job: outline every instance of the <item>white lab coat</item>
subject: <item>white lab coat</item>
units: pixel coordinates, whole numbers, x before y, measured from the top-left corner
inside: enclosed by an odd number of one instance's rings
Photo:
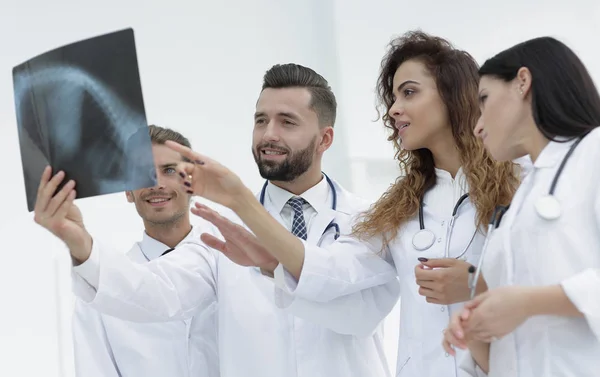
[[[160,323],[135,323],[102,314],[89,305],[77,298],[73,318],[73,337],[76,375],[82,377],[135,377],[139,376],[152,377],[172,376],[177,377],[191,377],[198,376],[219,377],[219,367],[217,341],[216,301],[211,305],[200,309],[193,318]],[[135,244],[127,255],[133,262],[142,264],[159,257],[168,247],[144,233],[142,241]],[[202,234],[194,229],[186,238],[197,238]]]
[[[556,220],[545,220],[537,215],[534,206],[538,198],[547,194],[560,164],[572,142],[564,143],[551,142],[545,147],[536,161],[532,173],[528,175],[517,192],[497,231],[492,235],[482,268],[482,272],[490,289],[508,285],[532,286],[561,285],[570,299],[579,310],[585,314],[585,318],[553,316],[537,316],[528,319],[512,333],[491,344],[489,377],[588,377],[600,375],[600,170],[598,166],[600,159],[600,129],[596,129],[581,142],[569,159],[557,183],[555,194],[562,206],[562,216]],[[465,370],[474,371],[468,365],[473,363],[470,357],[465,363]]]
[[[334,182],[338,196],[337,211],[323,210],[313,219],[309,229],[304,269],[299,287],[305,287],[304,295],[293,299],[292,305],[282,299],[281,289],[255,268],[240,267],[215,251],[207,249],[199,240],[181,246],[169,254],[143,266],[132,264],[119,253],[106,248],[95,239],[90,259],[73,270],[75,294],[104,313],[135,321],[163,321],[186,318],[212,301],[212,293],[217,291],[218,307],[220,368],[222,377],[262,377],[389,376],[381,332],[374,331],[397,302],[399,289],[395,271],[389,263],[369,252],[351,252],[336,256],[316,250],[308,245],[314,242],[324,246],[333,243],[333,229],[322,238],[323,231],[334,218],[343,234],[350,232],[353,216],[364,207],[363,202]],[[337,273],[321,276],[321,270],[332,268]],[[323,310],[323,303],[336,309]],[[217,232],[207,225],[207,232]],[[264,207],[271,211],[267,200]],[[277,213],[271,214],[281,222]]]
[[[420,377],[457,376],[458,371],[457,359],[445,352],[441,344],[442,334],[454,312],[461,309],[464,304],[443,305],[427,303],[426,298],[418,294],[419,287],[416,283],[414,268],[419,263],[417,258],[424,257],[429,259],[446,258],[445,251],[452,211],[459,198],[469,190],[461,168],[453,180],[448,172],[436,169],[437,182],[435,187],[427,192],[424,199],[424,227],[436,233],[436,242],[427,250],[417,251],[412,244],[413,236],[420,228],[418,216],[411,219],[402,227],[396,240],[389,245],[400,279],[401,287],[400,335],[398,348],[397,377]],[[476,209],[468,197],[458,209],[450,242],[449,257],[457,257],[464,252],[460,259],[473,264],[477,264],[485,236],[476,226]],[[462,357],[459,351],[457,358]]]

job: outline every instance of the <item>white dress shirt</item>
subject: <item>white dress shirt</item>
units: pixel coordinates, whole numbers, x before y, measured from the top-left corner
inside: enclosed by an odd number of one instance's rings
[[[343,235],[350,232],[354,216],[365,207],[365,203],[333,182],[337,195],[337,209],[330,208],[333,195],[324,178],[321,183],[302,195],[308,203],[305,216],[308,227],[305,261],[296,296],[287,299],[273,279],[263,275],[258,269],[238,266],[216,251],[208,248],[199,240],[193,240],[180,246],[173,252],[143,266],[134,264],[95,240],[90,258],[85,263],[73,268],[74,288],[77,295],[103,313],[139,322],[166,321],[186,318],[212,301],[211,294],[217,292],[218,312],[220,369],[221,377],[386,377],[390,376],[384,354],[382,335],[377,328],[398,300],[398,288],[395,270],[387,262],[367,250],[336,255],[315,250],[316,246],[334,243],[332,230],[324,232],[328,224],[334,219]],[[290,228],[292,215],[285,204],[291,195],[269,184],[265,196],[265,208],[281,223]],[[330,269],[334,260],[337,267],[331,275],[322,274],[321,269]],[[204,231],[219,234],[210,224],[205,224]],[[239,221],[233,214],[227,213],[232,220]]]
[[[152,377],[193,377],[198,376],[219,377],[219,370],[217,343],[216,302],[198,311],[193,318],[161,323],[135,323],[102,314],[77,298],[73,320],[73,332],[76,374],[79,377],[135,377],[139,376]],[[142,241],[135,244],[126,255],[135,263],[143,264],[160,257],[169,247],[144,233]],[[200,237],[198,232],[191,231],[186,238]]]
[[[536,213],[535,205],[538,199],[548,194],[551,184],[562,161],[573,141],[565,143],[551,142],[544,148],[534,164],[533,169],[519,188],[499,227],[490,238],[489,249],[486,253],[482,271],[490,289],[508,285],[531,286],[544,286],[560,284],[573,304],[584,314],[583,318],[546,315],[531,317],[510,334],[492,343],[490,348],[489,377],[590,377],[600,375],[600,170],[598,166],[600,159],[600,129],[596,128],[578,145],[568,161],[557,183],[554,195],[561,204],[562,214],[557,220],[545,220]],[[469,358],[465,365],[473,361]]]

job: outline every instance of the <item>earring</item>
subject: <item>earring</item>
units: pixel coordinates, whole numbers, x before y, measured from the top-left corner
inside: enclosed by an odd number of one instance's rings
[[[522,88],[519,88],[519,92],[522,96],[523,94],[524,93]]]

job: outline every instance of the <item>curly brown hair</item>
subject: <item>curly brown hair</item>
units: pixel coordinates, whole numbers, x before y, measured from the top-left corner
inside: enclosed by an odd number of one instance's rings
[[[409,60],[416,60],[422,62],[435,79],[439,94],[447,109],[453,137],[459,151],[461,163],[469,188],[469,195],[477,210],[476,225],[484,230],[496,206],[509,204],[519,184],[519,166],[511,162],[495,162],[472,132],[480,115],[478,99],[478,65],[469,53],[454,48],[447,40],[418,31],[411,31],[393,40],[389,45],[388,51],[382,60],[380,73],[377,84],[378,106],[378,113],[384,124],[392,133],[388,139],[393,142],[402,174],[370,209],[363,213],[359,222],[354,226],[353,234],[364,240],[378,236],[383,236],[384,245],[396,237],[401,226],[410,218],[418,214],[419,204],[425,192],[435,185],[436,179],[433,155],[427,148],[410,151],[402,149],[398,137],[398,131],[388,113],[394,102],[393,91],[393,78],[400,65]]]

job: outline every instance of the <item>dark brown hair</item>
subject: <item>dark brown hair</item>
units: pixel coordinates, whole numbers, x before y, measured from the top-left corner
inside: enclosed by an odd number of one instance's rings
[[[292,88],[294,87],[307,89],[311,95],[311,100],[310,107],[317,115],[319,122],[322,127],[328,126],[333,127],[336,119],[337,104],[335,96],[330,87],[326,79],[311,69],[297,64],[288,63],[290,64],[277,64],[270,68],[264,75],[263,80],[262,90],[269,88],[277,89],[282,88]]]
[[[499,163],[494,161],[474,135],[473,131],[480,114],[478,102],[478,65],[467,52],[456,49],[445,39],[429,35],[421,31],[411,31],[392,41],[387,52],[382,61],[377,86],[379,105],[378,111],[385,125],[392,133],[388,140],[393,142],[402,175],[363,216],[361,221],[354,227],[354,234],[362,238],[368,238],[383,235],[385,243],[397,236],[398,230],[403,223],[418,213],[419,203],[426,191],[435,185],[436,179],[434,163],[432,153],[426,149],[410,151],[402,149],[398,139],[398,133],[388,112],[394,103],[393,92],[393,78],[400,65],[409,60],[421,61],[435,80],[439,94],[446,107],[454,139],[460,154],[461,164],[469,186],[470,199],[477,209],[477,226],[485,226],[497,205],[508,205],[519,183],[519,171],[513,162]]]

